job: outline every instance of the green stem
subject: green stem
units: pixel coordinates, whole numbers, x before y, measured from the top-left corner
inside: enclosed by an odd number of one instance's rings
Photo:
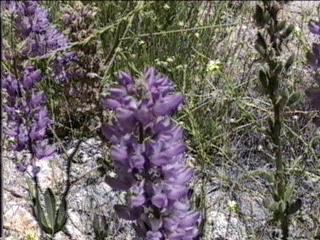
[[[274,96],[272,99],[274,115],[274,128],[278,128],[280,129],[274,137],[275,153],[275,158],[276,170],[275,179],[276,185],[275,194],[277,199],[274,199],[280,201],[278,200],[285,202],[284,195],[287,185],[287,181],[285,173],[285,166],[282,157],[281,137],[282,121],[282,113],[276,103],[276,99]],[[289,235],[289,215],[284,211],[285,212],[281,212],[279,219],[282,233],[282,240],[287,240]]]

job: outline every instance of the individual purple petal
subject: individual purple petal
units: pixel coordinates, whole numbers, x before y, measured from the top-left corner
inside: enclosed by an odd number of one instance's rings
[[[170,115],[175,112],[178,108],[183,102],[183,97],[178,95],[170,95],[163,98],[160,98],[155,104],[153,108],[153,112],[157,115],[161,116],[164,115]]]
[[[33,141],[35,141],[43,139],[46,135],[46,128],[38,128],[37,124],[36,126],[35,124],[34,127],[33,125],[29,134],[30,135],[30,139]]]
[[[127,93],[126,89],[123,87],[120,87],[116,88],[110,88],[109,91],[111,96],[115,98],[118,97],[124,97]]]
[[[118,101],[114,99],[110,98],[106,99],[103,102],[103,106],[108,109],[111,110],[115,110],[120,107],[121,107],[121,103]]]
[[[144,125],[146,125],[152,121],[155,117],[154,116],[147,107],[146,105],[142,105],[141,107],[134,112],[134,117]]]
[[[144,204],[146,200],[144,195],[142,194],[135,196],[131,196],[130,199],[130,207],[139,207],[144,205],[142,204]]]
[[[25,73],[22,82],[24,88],[27,89],[31,89],[34,85],[36,83],[40,81],[41,79],[41,74],[40,70],[33,70],[35,69],[31,66],[29,66],[25,71]]]
[[[161,209],[166,208],[168,204],[168,200],[166,195],[164,194],[159,193],[155,195],[152,198],[152,204],[157,207]]]
[[[162,240],[163,238],[163,234],[162,236],[161,232],[157,231],[156,232],[152,231],[148,231],[146,234],[146,240]]]
[[[136,155],[132,155],[129,159],[129,163],[131,168],[139,169],[139,170],[143,169],[145,161],[145,157],[143,155],[139,154],[134,154]]]
[[[185,198],[187,196],[188,190],[185,186],[179,185],[171,185],[167,187],[168,195],[168,199],[176,201],[176,200],[180,200],[181,198]]]
[[[121,84],[125,86],[134,84],[134,80],[132,76],[127,73],[123,72],[120,72],[119,76],[119,80],[120,84]]]
[[[132,111],[125,109],[124,109],[121,108],[116,110],[117,118],[119,122],[123,123],[123,126],[126,130],[127,128],[131,129],[133,126],[135,122],[134,114],[133,111]]]
[[[181,143],[177,143],[177,144],[172,145],[164,152],[169,156],[176,156],[185,152],[186,148],[185,144]]]
[[[48,145],[48,143],[45,139],[43,142],[37,143],[34,150],[35,150],[35,156],[40,160],[50,159],[53,155],[55,151],[55,147],[51,145]]]
[[[111,150],[111,156],[113,160],[120,162],[124,164],[128,157],[128,154],[126,148],[122,146],[114,146]]]
[[[320,35],[320,22],[312,21],[310,21],[308,25],[309,27],[310,32],[314,33],[315,34]]]
[[[198,222],[200,221],[200,214],[197,212],[191,212],[189,213],[185,216],[181,220],[179,224],[180,226],[185,227],[190,227],[194,225]]]
[[[27,168],[28,168],[28,164],[22,163],[21,164],[17,164],[16,169],[20,172],[24,172],[22,173],[26,172]]]
[[[17,96],[19,90],[18,86],[18,82],[17,81],[13,76],[9,75],[7,77],[3,78],[3,86],[6,90],[9,95],[12,96]]]

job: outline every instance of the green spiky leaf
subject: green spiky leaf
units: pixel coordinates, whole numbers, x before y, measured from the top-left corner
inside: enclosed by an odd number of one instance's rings
[[[68,216],[67,213],[67,203],[65,198],[64,197],[61,201],[59,208],[57,212],[55,224],[55,231],[57,232],[61,231],[64,227],[67,221]]]
[[[45,204],[47,216],[48,223],[51,228],[54,229],[56,214],[56,202],[55,197],[51,189],[49,188],[47,188],[44,194]]]

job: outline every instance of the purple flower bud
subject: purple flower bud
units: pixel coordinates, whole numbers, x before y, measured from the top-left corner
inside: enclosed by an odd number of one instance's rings
[[[111,110],[115,110],[120,107],[121,107],[121,103],[114,99],[108,98],[110,99],[106,99],[103,103],[103,106],[108,109]]]
[[[33,108],[35,108],[39,106],[40,105],[44,104],[46,102],[46,98],[42,92],[34,92],[33,90],[32,95],[30,101],[30,106]]]
[[[32,169],[32,173],[33,175],[37,175],[40,171],[41,170],[39,166],[34,166]]]
[[[22,82],[24,89],[28,90],[32,88],[34,85],[36,83],[41,80],[41,74],[40,70],[35,70],[34,67],[30,66],[28,66],[25,70]]]
[[[53,145],[48,145],[48,141],[47,140],[43,140],[43,141],[37,143],[34,148],[35,152],[35,156],[39,159],[42,160],[50,159],[55,151],[55,147],[51,146]]]
[[[28,165],[24,163],[19,163],[21,164],[17,164],[16,169],[21,172],[23,173],[26,172]]]
[[[155,104],[153,108],[153,112],[157,115],[161,115],[159,116],[166,115],[172,115],[178,108],[183,102],[183,98],[182,96],[170,95],[163,98],[160,98]]]
[[[131,75],[128,74],[124,72],[121,72],[119,76],[119,80],[120,84],[123,84],[121,85],[128,87],[126,86],[132,85],[134,84],[134,80]]]
[[[163,238],[163,234],[162,236],[161,232],[157,231],[156,232],[150,231],[148,231],[146,235],[146,240],[162,240]]]
[[[314,33],[315,34],[320,35],[320,22],[312,21],[310,21],[308,25],[309,27],[310,32]]]
[[[9,75],[5,78],[3,78],[3,86],[6,90],[8,92],[9,96],[16,97],[19,91],[18,84],[17,80],[15,79],[10,75]]]

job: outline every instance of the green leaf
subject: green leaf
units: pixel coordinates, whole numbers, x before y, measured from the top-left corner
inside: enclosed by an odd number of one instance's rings
[[[30,180],[27,180],[28,190],[29,196],[32,201],[36,198],[36,190],[34,186]]]
[[[286,62],[285,66],[284,67],[287,72],[292,65],[294,61],[295,57],[295,56],[293,53],[288,59]]]
[[[288,105],[292,105],[296,103],[296,102],[300,100],[301,96],[301,93],[297,92],[292,93],[289,97],[288,101]]]
[[[274,123],[272,119],[272,118],[269,117],[267,120],[268,122],[269,128],[272,132],[274,127]]]
[[[265,40],[261,33],[259,32],[258,31],[257,36],[256,44],[260,45],[263,49],[267,49],[267,45]]]
[[[285,107],[287,105],[288,99],[288,94],[286,90],[285,92],[283,92],[280,98],[278,103],[280,111],[282,111]]]
[[[255,48],[257,51],[261,56],[265,56],[266,55],[266,51],[265,50],[262,46],[257,43],[255,44]]]
[[[286,210],[287,205],[286,202],[281,200],[280,202],[279,200],[279,206],[278,204],[279,210],[278,208],[279,212],[284,213]]]
[[[104,240],[108,235],[108,225],[105,216],[100,216],[96,214],[94,216],[93,223],[93,227],[96,239],[99,240]]]
[[[294,192],[294,189],[293,184],[291,184],[287,186],[285,191],[284,194],[283,200],[289,202],[290,202]]]
[[[273,71],[276,76],[278,76],[281,72],[283,68],[283,64],[280,62],[278,62],[274,70]]]
[[[264,172],[263,171],[263,175],[265,179],[266,180],[271,184],[273,184],[275,181],[274,175],[272,173]]]
[[[259,27],[263,27],[265,24],[264,14],[263,10],[261,6],[257,4],[256,7],[255,13],[253,17],[254,17],[256,24]]]
[[[302,200],[298,198],[296,201],[289,205],[288,210],[287,208],[287,213],[289,214],[293,214],[297,212],[302,206]]]
[[[32,210],[33,214],[39,225],[42,230],[47,233],[50,234],[52,233],[52,227],[51,229],[48,225],[44,212],[41,206],[38,198],[37,197],[33,199],[33,205]]]
[[[277,33],[278,32],[282,31],[285,27],[286,25],[286,21],[284,20],[282,21],[280,21],[277,26],[276,29]]]
[[[260,70],[259,73],[259,79],[264,89],[268,89],[268,82],[266,73],[262,70]]]
[[[47,188],[44,194],[45,203],[48,222],[49,226],[54,230],[55,221],[56,215],[56,202],[55,197],[51,189],[49,188]]]
[[[278,90],[279,83],[277,78],[275,76],[271,76],[269,79],[269,83],[268,88],[270,94],[272,94],[276,91]]]
[[[59,208],[57,212],[57,214],[55,224],[55,232],[58,232],[62,230],[65,225],[67,221],[68,216],[67,213],[67,203],[65,198],[64,197],[61,201]]]
[[[279,206],[278,202],[276,202],[273,200],[269,198],[265,198],[263,201],[263,206],[268,209],[272,212],[276,212],[278,210]]]
[[[292,25],[289,25],[281,35],[281,37],[285,39],[288,38],[293,31],[294,29],[294,25],[290,24]]]

